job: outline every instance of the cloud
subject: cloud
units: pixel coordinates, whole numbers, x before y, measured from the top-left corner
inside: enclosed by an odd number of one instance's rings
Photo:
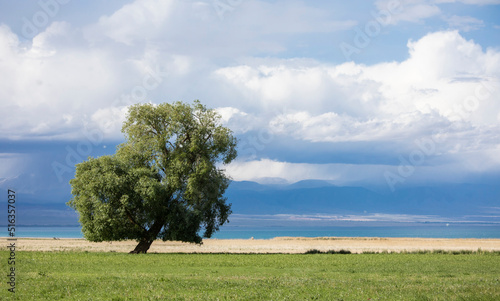
[[[398,167],[410,165],[416,171],[403,179],[406,184],[427,183],[434,181],[460,182],[483,173],[500,171],[498,156],[500,148],[500,99],[497,93],[500,89],[500,53],[493,49],[484,50],[473,41],[464,39],[456,30],[428,34],[420,39],[408,42],[409,58],[401,62],[392,62],[369,65],[346,63],[339,65],[323,65],[282,61],[272,64],[259,63],[218,69],[215,73],[223,79],[233,84],[245,99],[252,99],[253,111],[276,111],[268,118],[267,128],[275,137],[284,136],[297,140],[310,141],[313,148],[318,143],[372,142],[379,147],[389,142],[398,142],[400,157],[394,162],[377,165],[319,164],[281,162],[278,155],[274,160],[266,159],[235,163],[226,170],[236,180],[267,181],[266,177],[281,178],[291,182],[312,178],[332,181],[339,185],[365,184],[386,185],[385,172],[399,173]],[[412,154],[420,153],[419,163],[411,163]],[[429,144],[422,150],[423,141]]]
[[[377,0],[375,5],[379,11],[389,12],[391,17],[387,19],[387,23],[394,25],[404,21],[405,22],[420,23],[426,19],[442,15],[443,11],[441,10],[440,5],[450,3],[461,3],[469,5],[496,5],[500,4],[499,0],[426,0]],[[470,31],[483,26],[482,21],[469,17],[459,17],[453,16],[449,22],[452,29],[459,28],[455,25],[461,25],[462,28],[469,29],[463,31]]]
[[[405,139],[409,141],[422,135],[432,135],[435,131],[443,132],[461,139],[471,139],[475,135],[485,135],[479,144],[490,148],[488,141],[500,142],[499,136],[487,134],[490,129],[499,129],[500,100],[496,91],[500,91],[500,53],[494,49],[483,50],[479,45],[465,39],[456,31],[430,33],[419,40],[408,42],[410,58],[401,62],[381,63],[369,66],[352,63],[337,65],[304,65],[296,66],[294,62],[283,61],[273,65],[258,64],[220,68],[214,72],[217,76],[237,87],[243,98],[253,99],[254,109],[273,110],[279,112],[270,118],[268,125],[271,131],[310,141],[382,141],[390,139]]]
[[[338,174],[326,165],[320,165],[301,163],[292,163],[282,162],[266,159],[246,162],[237,161],[232,163],[225,168],[228,175],[230,175],[233,180],[240,181],[247,180],[261,182],[269,178],[281,178],[291,183],[306,179],[311,179],[334,180],[338,178]]]
[[[357,23],[352,20],[344,20],[340,21],[332,18],[333,13],[325,10],[306,5],[306,2],[300,1],[287,1],[281,0],[273,3],[262,1],[249,1],[235,8],[234,14],[234,18],[224,18],[224,20],[241,26],[244,24],[249,27],[249,31],[253,31],[258,32],[264,35],[280,34],[285,33],[285,34],[333,32],[350,28]],[[258,20],[254,16],[259,16]],[[289,21],[294,19],[294,23]]]
[[[198,98],[217,107],[234,106],[229,100],[233,93],[232,88],[213,76],[217,59],[224,58],[219,63],[226,66],[228,60],[257,53],[285,51],[291,36],[312,33],[329,33],[351,27],[355,22],[349,20],[343,21],[333,14],[298,1],[269,3],[261,1],[245,3],[231,11],[222,21],[209,1],[177,1],[137,0],[108,15],[104,15],[96,22],[76,28],[69,23],[57,21],[50,24],[30,41],[21,41],[7,25],[0,25],[0,69],[0,109],[11,113],[0,126],[1,138],[18,139],[81,139],[81,128],[96,121],[97,112],[138,102],[151,101],[155,102],[181,100],[190,101]],[[109,134],[109,140],[120,136],[119,131]],[[242,126],[241,131],[247,131],[250,126]],[[107,127],[118,129],[120,124]]]
[[[436,3],[456,3],[458,2],[470,5],[496,5],[500,4],[500,0],[435,0]]]
[[[467,32],[471,31],[478,30],[483,27],[484,27],[484,22],[475,18],[468,16],[457,16],[456,15],[449,17],[444,17],[451,29],[459,29],[460,31]]]
[[[241,134],[253,130],[257,129],[262,128],[263,124],[263,119],[233,107],[221,107],[216,109],[220,116],[221,116],[221,120],[224,126],[228,127],[237,134]]]
[[[82,136],[82,127],[100,128],[108,139],[121,139],[121,124],[127,105],[151,100],[155,102],[179,100],[189,101],[205,94],[203,101],[218,108],[225,123],[237,133],[265,129],[281,135],[314,142],[381,141],[399,139],[412,145],[414,138],[423,135],[432,136],[437,131],[451,137],[447,151],[457,150],[456,143],[460,138],[472,143],[462,143],[461,151],[494,148],[499,142],[494,130],[499,127],[500,105],[496,91],[500,90],[500,53],[494,49],[483,49],[473,41],[464,39],[456,30],[432,33],[408,43],[409,58],[401,62],[386,62],[370,65],[357,64],[352,62],[335,65],[322,63],[311,59],[247,59],[245,63],[222,67],[202,58],[162,51],[155,47],[138,48],[130,46],[132,53],[122,52],[115,54],[115,46],[107,46],[97,49],[86,42],[81,31],[66,23],[56,22],[34,38],[31,45],[22,44],[6,25],[0,27],[0,51],[4,59],[0,61],[2,67],[0,97],[2,111],[11,112],[1,126],[3,138],[75,139]],[[152,1],[136,3],[147,10]],[[162,95],[169,95],[174,97],[166,100]]]
[[[34,38],[31,45],[22,44],[7,26],[0,26],[0,51],[4,59],[0,61],[2,67],[0,96],[2,110],[11,113],[1,127],[4,138],[76,139],[82,136],[82,126],[99,127],[108,139],[119,139],[121,124],[127,105],[138,102],[153,101],[191,100],[203,95],[208,104],[218,107],[225,123],[239,133],[265,128],[278,134],[312,142],[381,141],[400,139],[412,144],[414,139],[422,135],[434,135],[436,130],[453,138],[448,141],[463,139],[472,143],[466,149],[490,149],[499,143],[494,131],[499,127],[500,103],[496,91],[500,91],[500,53],[494,49],[483,49],[473,41],[464,39],[457,31],[434,32],[408,43],[409,58],[401,62],[386,62],[370,65],[357,64],[352,62],[335,65],[322,63],[311,59],[247,59],[245,64],[217,65],[204,58],[162,50],[156,46],[141,48],[126,46],[130,51],[115,52],[118,46],[105,44],[105,39],[132,45],[141,35],[132,34],[135,29],[126,30],[132,35],[102,35],[101,48],[95,48],[85,39],[82,31],[62,22],[56,22]],[[128,14],[136,14],[131,19],[159,24],[175,17],[165,11],[148,20],[144,17],[157,3],[149,0],[135,2],[95,24],[105,34],[104,26],[111,27],[123,21]],[[169,4],[168,9],[176,8],[189,9],[188,3]],[[448,151],[457,150],[455,143],[450,143]],[[166,100],[162,95],[169,95],[174,97]],[[291,14],[294,10],[291,5],[287,11]],[[138,12],[131,10],[137,6]]]
[[[266,52],[277,53],[287,51],[287,45],[296,42],[289,39],[293,36],[315,33],[329,33],[344,30],[352,27],[357,23],[352,20],[339,20],[340,17],[328,11],[312,7],[301,1],[279,1],[271,3],[264,1],[246,1],[239,4],[232,3],[224,5],[221,13],[219,2],[212,1],[152,0],[136,0],[108,16],[102,16],[97,24],[91,24],[83,29],[86,38],[92,43],[106,43],[110,40],[127,46],[142,45],[149,47],[159,47],[164,51],[193,56],[225,58]]]
[[[246,161],[238,160],[224,167],[226,174],[236,181],[253,181],[263,184],[282,183],[294,183],[299,181],[311,179],[327,181],[338,186],[360,186],[388,187],[389,183],[386,176],[388,173],[402,177],[393,186],[408,185],[424,185],[432,183],[455,183],[472,182],[482,175],[490,173],[500,173],[500,161],[498,157],[500,146],[488,151],[468,151],[464,153],[453,154],[446,156],[437,152],[423,152],[419,145],[415,144],[408,155],[400,155],[397,162],[386,164],[362,164],[324,163],[320,164],[289,162],[267,159],[262,159]]]
[[[127,106],[133,103],[200,99],[204,103],[219,110],[225,124],[238,134],[267,130],[276,135],[314,143],[375,142],[399,141],[411,150],[417,137],[447,136],[446,143],[441,143],[439,153],[460,154],[471,152],[495,153],[499,144],[500,101],[497,93],[500,89],[500,54],[496,48],[484,49],[472,40],[467,40],[457,31],[434,32],[408,42],[408,58],[400,62],[390,61],[367,65],[352,62],[339,64],[328,63],[306,58],[281,59],[268,57],[287,50],[292,40],[300,35],[333,33],[348,28],[356,23],[298,1],[245,1],[219,19],[210,2],[137,0],[92,24],[78,28],[64,22],[54,22],[30,41],[24,43],[5,25],[0,26],[0,110],[9,113],[0,127],[1,139],[33,139],[70,140],[83,138],[83,128],[99,128],[108,140],[121,138],[120,128]],[[296,168],[308,176],[334,179],[338,176],[325,169],[283,164],[276,155],[273,162],[265,162],[276,169],[276,174],[259,174],[259,169],[266,171],[260,164],[252,177],[280,177],[284,173],[290,181],[303,177],[290,170]],[[411,9],[402,13],[395,22],[405,20],[415,22],[439,14],[439,1],[403,1],[402,5]],[[233,174],[243,177],[244,172],[234,165]],[[382,8],[389,3],[380,1],[376,3]],[[462,19],[455,19],[457,24],[466,22]]]
[[[0,126],[3,138],[55,137],[68,138],[74,134],[78,129],[82,115],[100,105],[102,98],[110,95],[113,91],[116,75],[121,70],[111,58],[110,54],[95,50],[85,51],[62,42],[67,37],[71,40],[73,33],[68,24],[55,22],[34,38],[32,44],[28,47],[17,40],[8,27],[2,26],[0,32],[0,42],[4,59],[0,61],[2,72],[0,76],[0,105],[3,112],[10,112]]]
[[[85,33],[88,39],[95,41],[106,37],[123,44],[130,45],[139,42],[147,41],[160,35],[164,26],[166,26],[166,22],[173,10],[173,6],[175,1],[171,0],[160,1],[156,0],[137,0],[132,3],[125,5],[110,16],[102,16],[96,24],[89,26],[85,29]]]
[[[400,0],[396,1],[392,0],[378,0],[375,4],[379,11],[387,11],[392,12],[391,17],[388,21],[388,24],[396,24],[402,21],[411,22],[419,22],[425,19],[433,17],[441,14],[441,10],[435,3],[435,1],[423,0]]]
[[[0,184],[11,178],[15,177],[22,173],[22,171],[26,166],[29,160],[27,155],[19,153],[0,153]]]
[[[121,132],[122,125],[126,118],[128,110],[128,106],[122,106],[120,107],[110,107],[99,109],[91,116],[90,120],[102,131],[103,135],[111,136]],[[115,138],[120,138],[121,134],[117,137]]]
[[[322,67],[310,67],[306,66],[296,67],[291,67],[287,66],[287,62],[283,62],[283,64],[271,66],[263,65],[253,67],[247,65],[232,67],[220,68],[214,72],[216,76],[233,84],[243,88],[249,92],[248,96],[260,100],[254,104],[274,110],[287,104],[292,100],[297,100],[294,105],[311,108],[311,102],[307,103],[304,100],[308,98],[313,102],[323,98],[326,91],[327,78],[326,69]],[[298,100],[303,101],[301,105]]]
[[[326,141],[330,142],[361,141],[375,141],[395,139],[409,139],[424,134],[431,135],[436,128],[446,129],[450,125],[449,121],[435,113],[433,114],[424,114],[420,112],[406,113],[388,118],[373,117],[368,119],[357,119],[347,115],[339,115],[333,112],[312,116],[307,112],[303,111],[297,113],[281,115],[271,120],[270,125],[273,131],[277,133],[286,133],[300,139],[308,140],[314,142]]]
[[[0,62],[0,101],[0,108],[9,114],[1,125],[1,138],[20,139],[82,139],[82,128],[97,121],[98,112],[107,109],[110,113],[116,106],[121,108],[131,104],[150,100],[154,92],[158,93],[168,77],[179,77],[190,72],[190,59],[183,56],[166,54],[160,58],[155,50],[145,50],[137,56],[127,56],[127,54],[117,54],[111,49],[90,47],[83,38],[80,31],[65,23],[55,22],[33,39],[31,45],[21,43],[8,27],[4,25],[0,26],[0,51],[3,58]],[[111,128],[116,129],[105,139],[114,139],[120,135],[121,119],[112,118],[118,123],[107,127],[107,133]],[[110,122],[111,118],[106,118],[106,122]]]

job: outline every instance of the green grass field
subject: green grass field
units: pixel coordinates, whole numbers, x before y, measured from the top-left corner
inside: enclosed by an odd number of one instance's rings
[[[500,300],[500,254],[494,253],[453,255],[449,254],[300,254],[290,255],[278,254],[254,255],[220,254],[158,254],[134,255],[114,253],[58,252],[16,252],[16,295],[7,292],[8,253],[3,250],[0,254],[0,267],[2,275],[0,299],[5,300]]]

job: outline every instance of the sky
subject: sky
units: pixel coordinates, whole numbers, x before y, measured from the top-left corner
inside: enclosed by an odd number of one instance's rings
[[[224,169],[233,180],[266,183],[292,183],[307,179],[324,180],[340,186],[360,186],[392,191],[412,185],[459,183],[497,183],[500,173],[500,0],[436,0],[316,1],[195,0],[77,1],[63,0],[15,1],[0,0],[0,188],[14,187],[21,192],[54,194],[53,202],[60,201],[56,196],[70,191],[69,181],[74,175],[74,165],[88,158],[114,153],[117,145],[125,140],[120,130],[129,106],[136,103],[191,102],[196,99],[219,112],[223,123],[234,131],[239,140],[239,157]]]

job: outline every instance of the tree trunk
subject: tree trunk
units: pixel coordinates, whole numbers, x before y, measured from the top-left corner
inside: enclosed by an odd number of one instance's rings
[[[147,253],[153,241],[151,240],[141,239],[138,244],[133,251],[129,252],[130,254],[134,254]]]
[[[131,254],[139,254],[141,253],[146,254],[149,249],[154,240],[155,240],[163,227],[164,223],[163,219],[158,221],[153,224],[153,225],[145,234],[141,239],[138,244],[133,251],[129,252]]]

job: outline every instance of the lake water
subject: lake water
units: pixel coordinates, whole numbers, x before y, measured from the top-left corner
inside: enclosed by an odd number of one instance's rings
[[[391,226],[379,226],[331,227],[235,227],[227,226],[222,228],[220,232],[216,233],[212,238],[225,239],[248,239],[252,237],[256,239],[267,239],[284,236],[319,237],[409,237],[434,238],[500,238],[500,224],[478,224],[472,225],[458,224],[440,225],[417,225],[407,226],[403,225]],[[45,227],[17,226],[16,231],[16,237],[57,238],[83,238],[80,227]],[[7,237],[7,226],[5,229],[2,236]]]

